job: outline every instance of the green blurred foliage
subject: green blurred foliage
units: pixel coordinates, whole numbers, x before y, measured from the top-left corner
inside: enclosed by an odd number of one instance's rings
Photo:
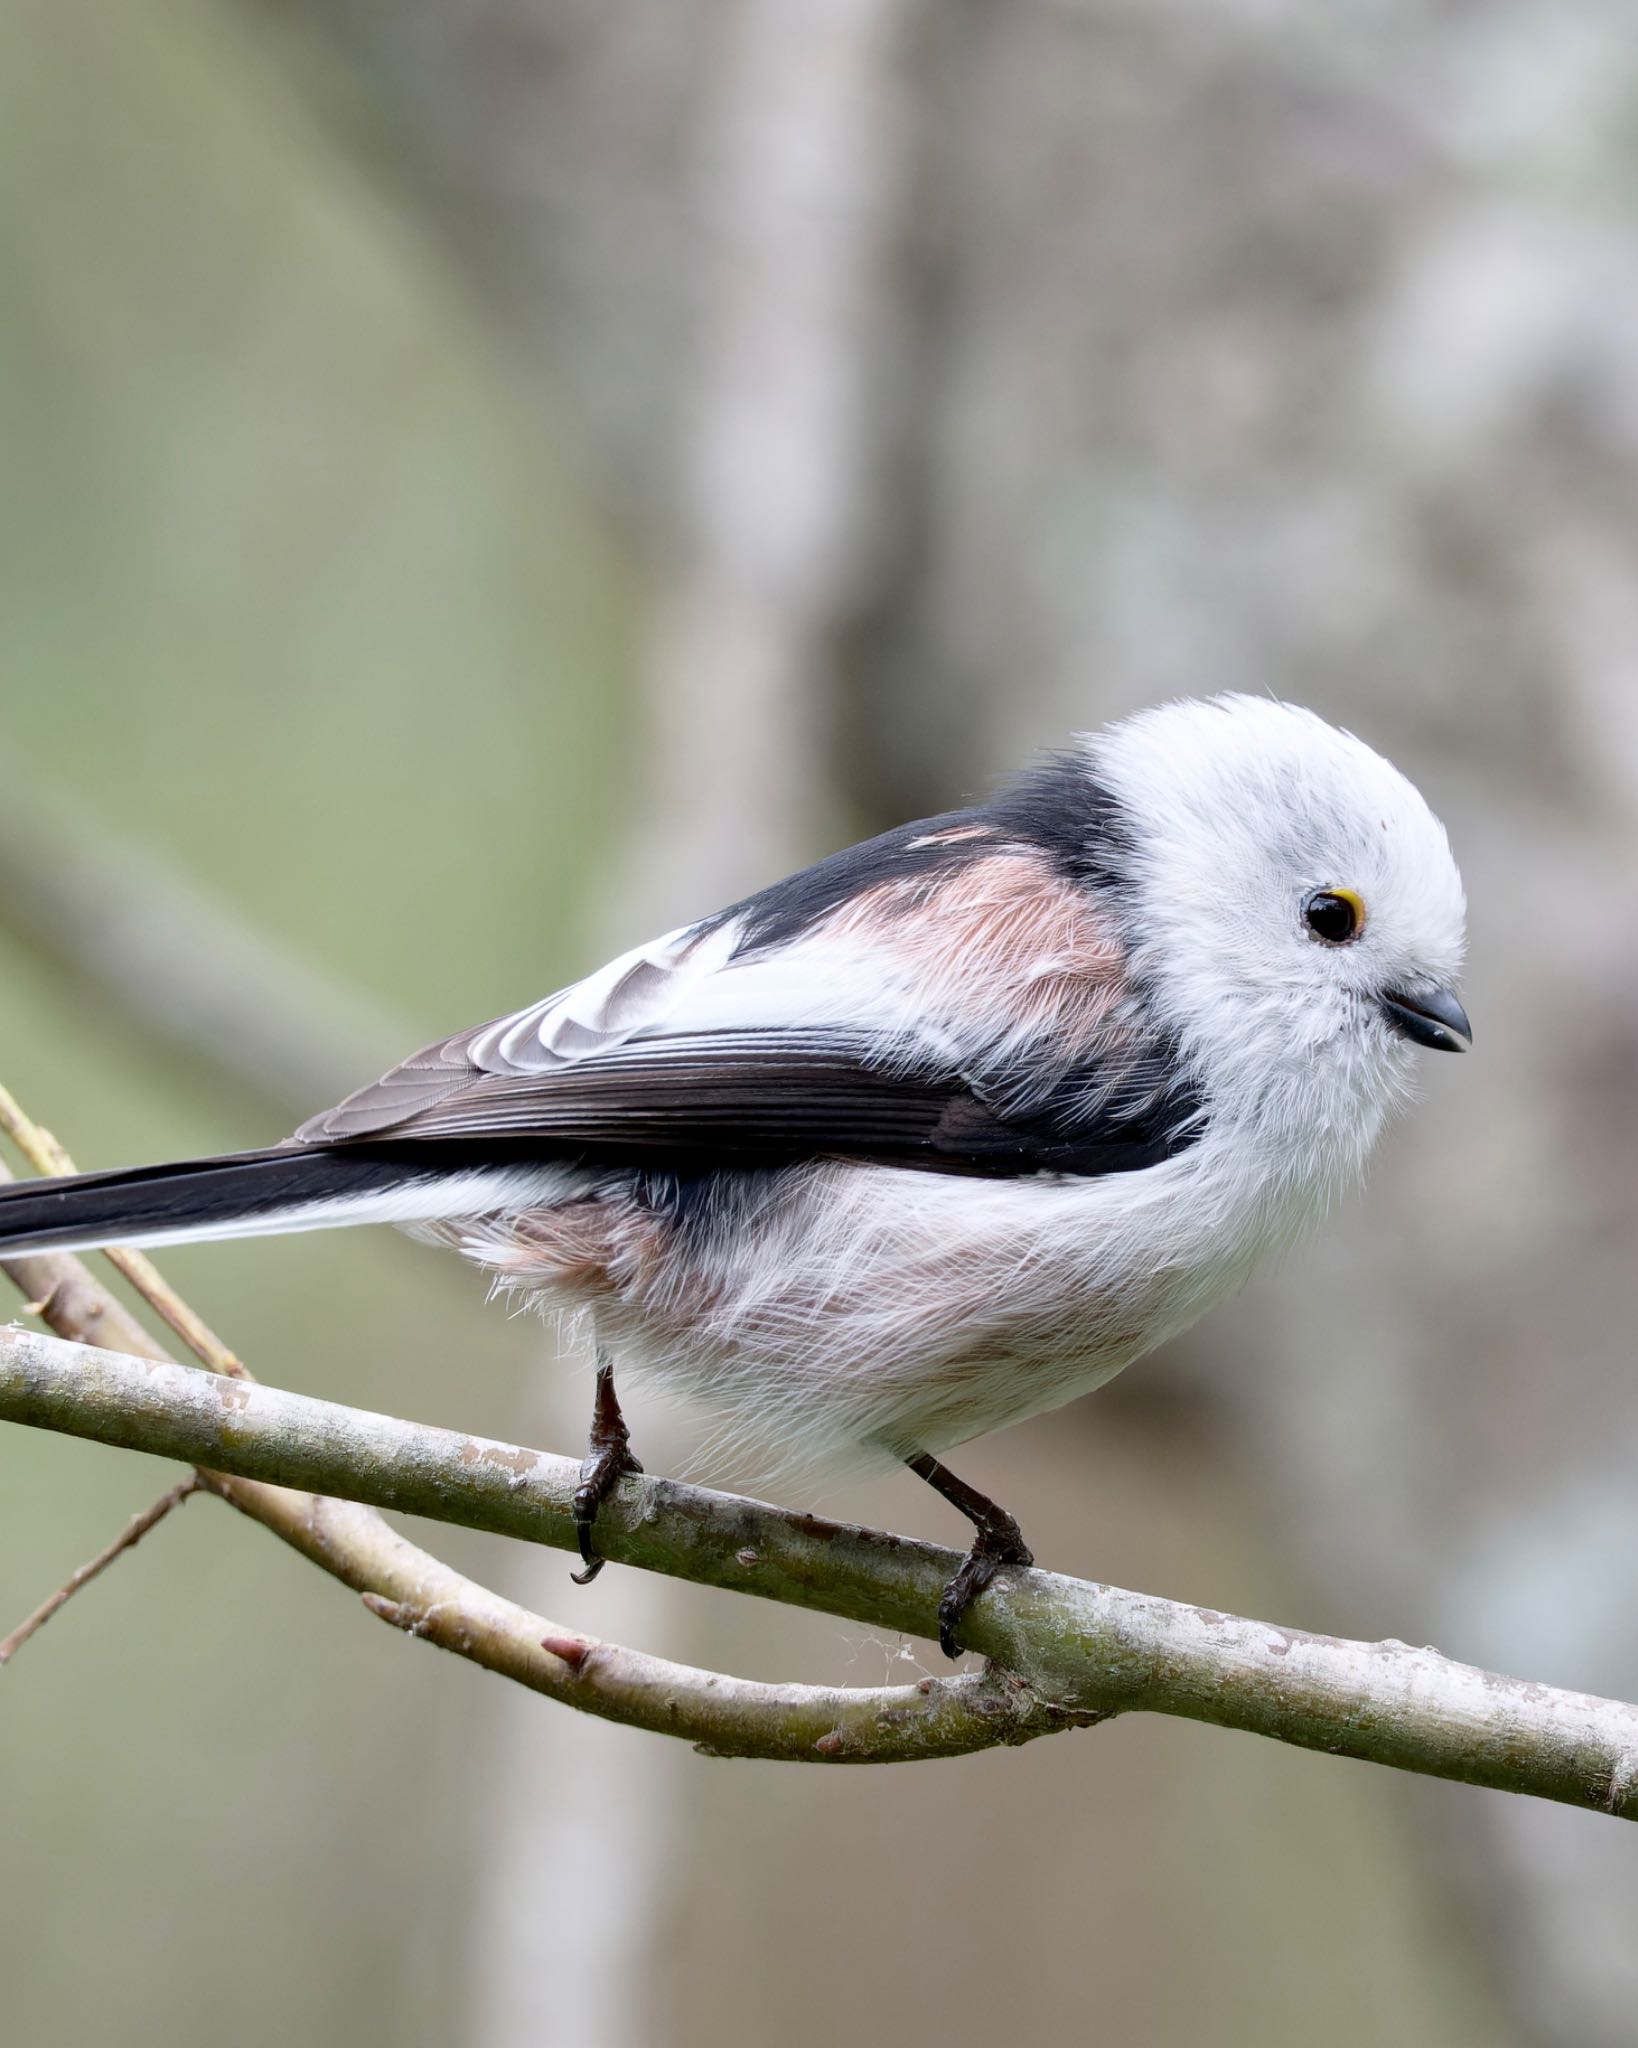
[[[0,442],[0,641],[7,743],[54,770],[107,816],[201,870],[261,923],[432,1018],[448,999],[515,1001],[519,939],[537,976],[563,934],[584,835],[595,828],[627,685],[622,578],[546,435],[431,252],[301,112],[282,74],[196,5],[134,11],[83,0],[64,8],[11,10],[0,24]],[[472,914],[499,895],[507,918]]]
[[[629,713],[629,577],[534,406],[428,246],[306,114],[284,73],[212,7],[75,0],[0,13],[0,777],[39,774],[110,832],[154,847],[265,928],[397,1009],[408,1043],[535,994],[583,962],[587,876]],[[18,2043],[334,2039],[343,2025],[407,2043],[452,2040],[465,1932],[453,1908],[470,1848],[460,1740],[474,1675],[367,1624],[340,1591],[208,1501],[198,1501],[57,1622],[0,1680],[0,1913],[8,2037]],[[177,1255],[168,1268],[249,1357],[338,1397],[515,1431],[524,1372],[551,1343],[536,1324],[476,1314],[482,1282],[383,1233]],[[88,1164],[270,1140],[267,1106],[160,1054],[14,942],[0,940],[0,1075]],[[12,1431],[0,1438],[0,1612],[8,1626],[170,1480],[162,1466]]]

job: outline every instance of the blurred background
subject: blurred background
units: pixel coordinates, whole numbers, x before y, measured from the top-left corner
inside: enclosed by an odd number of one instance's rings
[[[16,0],[0,14],[0,1078],[90,1166],[265,1142],[426,1038],[503,1010],[846,839],[965,799],[1070,731],[1177,692],[1270,688],[1355,727],[1414,775],[1449,822],[1471,891],[1476,1056],[1427,1074],[1426,1099],[1316,1244],[1092,1402],[969,1449],[959,1469],[1014,1507],[1054,1567],[1319,1630],[1406,1638],[1534,1678],[1637,1697],[1638,974],[1628,938],[1638,816],[1638,43],[1620,0],[1365,0],[1319,11],[1285,0],[397,0]],[[0,1680],[0,1949],[11,2038],[31,2044],[335,2043],[822,2048],[849,2038],[1599,2048],[1634,2038],[1638,1864],[1630,1830],[1148,1717],[960,1762],[849,1774],[720,1761],[571,1716],[393,1634],[256,1529],[201,1500],[65,1613]],[[361,1232],[173,1254],[164,1265],[263,1377],[344,1400],[575,1451],[589,1376],[537,1322],[484,1312],[479,1278],[390,1234]],[[576,1592],[564,1557],[419,1529],[443,1554],[570,1624],[747,1675],[878,1682],[938,1665],[933,1648],[617,1571]],[[18,1430],[0,1435],[0,1630],[169,1482],[155,1463]],[[950,1515],[908,1479],[800,1502],[954,1542]],[[638,1405],[632,1419],[651,1470],[687,1460],[686,1430]]]

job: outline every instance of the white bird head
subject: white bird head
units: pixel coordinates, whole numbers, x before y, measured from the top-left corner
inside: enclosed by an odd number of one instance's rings
[[[1120,723],[1088,741],[1091,761],[1127,821],[1125,859],[1142,972],[1224,1114],[1241,1106],[1271,1133],[1326,1130],[1360,1160],[1409,1075],[1412,1045],[1465,1051],[1472,1034],[1455,990],[1465,946],[1465,897],[1444,828],[1408,779],[1364,743],[1305,710],[1266,699],[1238,695],[1165,705]]]

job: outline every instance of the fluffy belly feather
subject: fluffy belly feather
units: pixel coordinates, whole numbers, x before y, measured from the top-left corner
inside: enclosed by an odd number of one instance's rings
[[[707,1408],[719,1424],[706,1458],[754,1468],[761,1480],[795,1470],[884,1467],[917,1450],[937,1451],[1060,1404],[1093,1387],[1190,1322],[1242,1278],[1260,1244],[1233,1242],[1218,1205],[1204,1213],[1199,1172],[1189,1155],[1146,1172],[1104,1179],[1038,1178],[978,1182],[912,1171],[834,1164],[713,1175],[694,1183],[652,1174],[587,1183],[553,1207],[457,1227],[460,1248],[546,1309],[586,1314],[624,1379],[634,1374]]]

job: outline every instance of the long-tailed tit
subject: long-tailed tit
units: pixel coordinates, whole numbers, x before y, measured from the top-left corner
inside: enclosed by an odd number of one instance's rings
[[[595,1417],[576,1512],[589,1579],[596,1509],[632,1459],[610,1361],[709,1403],[735,1436],[774,1447],[776,1464],[905,1462],[975,1523],[976,1540],[940,1611],[944,1648],[999,1565],[1032,1561],[1015,1520],[950,1474],[933,1454],[1082,1394],[1189,1324],[1317,1216],[1361,1166],[1408,1077],[1412,1046],[1465,1050],[1470,1026],[1453,989],[1463,953],[1464,896],[1444,831],[1412,784],[1371,749],[1306,711],[1254,697],[1167,704],[1083,739],[988,803],[895,829],[622,957],[541,1003],[431,1045],[270,1150],[19,1186],[0,1194],[0,1252],[183,1241],[388,1221],[456,1246],[512,1291],[589,1316],[600,1352]]]

